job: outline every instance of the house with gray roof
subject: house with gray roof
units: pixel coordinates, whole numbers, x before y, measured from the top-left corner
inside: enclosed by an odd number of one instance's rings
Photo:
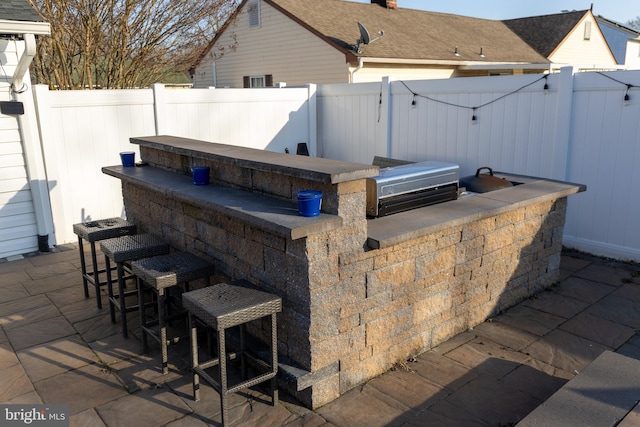
[[[591,10],[581,10],[554,14],[513,19],[503,21],[505,25],[524,40],[531,47],[551,62],[554,68],[569,65],[580,71],[599,70],[613,70],[619,68],[615,58]]]
[[[244,0],[234,15],[219,33],[192,70],[194,87],[252,87],[271,86],[280,81],[292,86],[308,83],[338,83],[379,81],[384,76],[407,80],[507,74],[539,73],[549,69],[550,61],[518,36],[504,22],[455,15],[399,8],[395,0],[372,0],[369,4],[338,0]],[[368,44],[363,42],[363,28],[368,35]]]
[[[595,18],[616,60],[619,65],[624,65],[626,69],[640,69],[640,32],[636,30],[612,20],[610,20],[600,15]]]

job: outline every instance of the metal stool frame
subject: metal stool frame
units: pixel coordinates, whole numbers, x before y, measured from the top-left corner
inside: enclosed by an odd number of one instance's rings
[[[282,307],[281,297],[245,287],[222,283],[211,287],[185,293],[183,297],[183,303],[188,312],[191,345],[194,400],[199,401],[200,376],[220,393],[223,427],[228,417],[228,408],[227,395],[270,380],[270,392],[273,407],[278,401],[277,372],[278,368],[277,343],[277,326],[276,313],[281,311]],[[270,316],[271,329],[270,360],[266,362],[252,355],[246,348],[245,331],[247,323]],[[228,383],[227,360],[233,356],[227,351],[225,331],[239,325],[240,333],[240,346],[235,356],[240,356],[243,381],[230,387]],[[217,331],[217,357],[204,362],[199,362],[198,349],[197,322]],[[245,360],[249,360],[265,372],[246,380],[246,364]],[[204,370],[217,365],[220,380],[216,381]]]
[[[91,283],[95,288],[97,304],[98,309],[102,309],[102,304],[100,292],[100,287],[106,285],[107,281],[101,282],[99,275],[106,272],[106,269],[98,269],[96,249],[95,242],[120,236],[135,234],[137,229],[135,225],[119,217],[105,219],[74,224],[73,229],[74,233],[78,236],[78,243],[84,292],[85,298],[89,298],[89,289],[88,284]],[[87,267],[84,249],[84,240],[90,243],[92,267],[92,271],[87,271]]]
[[[172,287],[184,284],[185,291],[189,291],[189,282],[200,279],[206,279],[206,286],[210,286],[210,277],[214,272],[213,266],[205,260],[187,252],[177,252],[171,254],[142,259],[131,262],[132,271],[140,280],[138,284],[138,306],[144,304],[143,290],[145,286],[151,289],[157,296],[157,319],[147,322],[146,310],[140,308],[140,326],[142,333],[143,354],[149,351],[147,334],[160,343],[162,355],[162,374],[168,374],[168,346],[179,341],[180,337],[167,338],[167,322],[175,318],[186,316],[186,310],[169,316],[167,304],[166,291]],[[159,332],[153,331],[152,326],[159,326]]]
[[[120,312],[123,337],[128,338],[127,318],[126,313],[138,310],[140,305],[126,307],[126,296],[137,295],[138,281],[136,275],[125,276],[125,268],[130,272],[130,262],[136,260],[169,253],[170,246],[160,239],[150,234],[137,234],[102,240],[100,244],[101,249],[105,256],[106,273],[111,319],[112,323],[116,323],[116,309]],[[118,294],[114,295],[110,261],[116,264],[118,288]],[[126,282],[127,278],[134,278],[136,283],[136,289],[129,291],[125,291]]]

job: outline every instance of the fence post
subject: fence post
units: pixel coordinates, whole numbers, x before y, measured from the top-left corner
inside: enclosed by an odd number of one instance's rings
[[[164,135],[168,134],[166,127],[166,93],[164,84],[157,83],[152,85],[152,88],[154,96],[154,109],[155,129],[156,135]]]
[[[322,147],[317,146],[317,106],[317,84],[307,84],[308,94],[308,98],[307,102],[308,106],[308,139],[310,155],[313,156],[322,156]]]
[[[391,84],[390,77],[386,76],[382,78],[378,102],[378,113],[375,137],[374,155],[389,157],[391,156],[391,115],[392,111],[391,106],[392,99],[391,92]]]
[[[556,120],[551,154],[552,174],[552,179],[565,180],[568,178],[568,160],[572,120],[573,97],[574,77],[573,67],[562,67],[560,73],[558,80],[558,91],[555,114]]]

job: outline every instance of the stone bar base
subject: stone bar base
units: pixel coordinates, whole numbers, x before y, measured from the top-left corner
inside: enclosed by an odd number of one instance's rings
[[[107,167],[103,171],[122,180],[124,200],[128,218],[144,231],[159,235],[174,247],[204,256],[214,263],[218,273],[231,280],[243,279],[266,291],[281,296],[284,310],[278,315],[278,350],[281,357],[280,375],[288,390],[309,408],[318,408],[404,360],[427,350],[553,284],[558,278],[567,196],[585,190],[584,186],[533,178],[508,176],[522,185],[375,219],[365,219],[366,177],[377,174],[376,167],[306,157],[272,153],[170,137],[153,137],[131,139],[145,148],[141,156],[150,156],[151,166],[135,168]],[[298,216],[293,194],[302,185],[324,191],[321,217],[305,218]],[[194,187],[184,168],[194,160],[211,166],[214,185]]]

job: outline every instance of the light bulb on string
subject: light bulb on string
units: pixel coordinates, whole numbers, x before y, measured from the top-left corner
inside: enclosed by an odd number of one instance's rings
[[[627,88],[625,92],[624,99],[624,105],[626,106],[630,105],[630,96],[628,92],[631,87],[631,85],[629,84],[627,84]]]

